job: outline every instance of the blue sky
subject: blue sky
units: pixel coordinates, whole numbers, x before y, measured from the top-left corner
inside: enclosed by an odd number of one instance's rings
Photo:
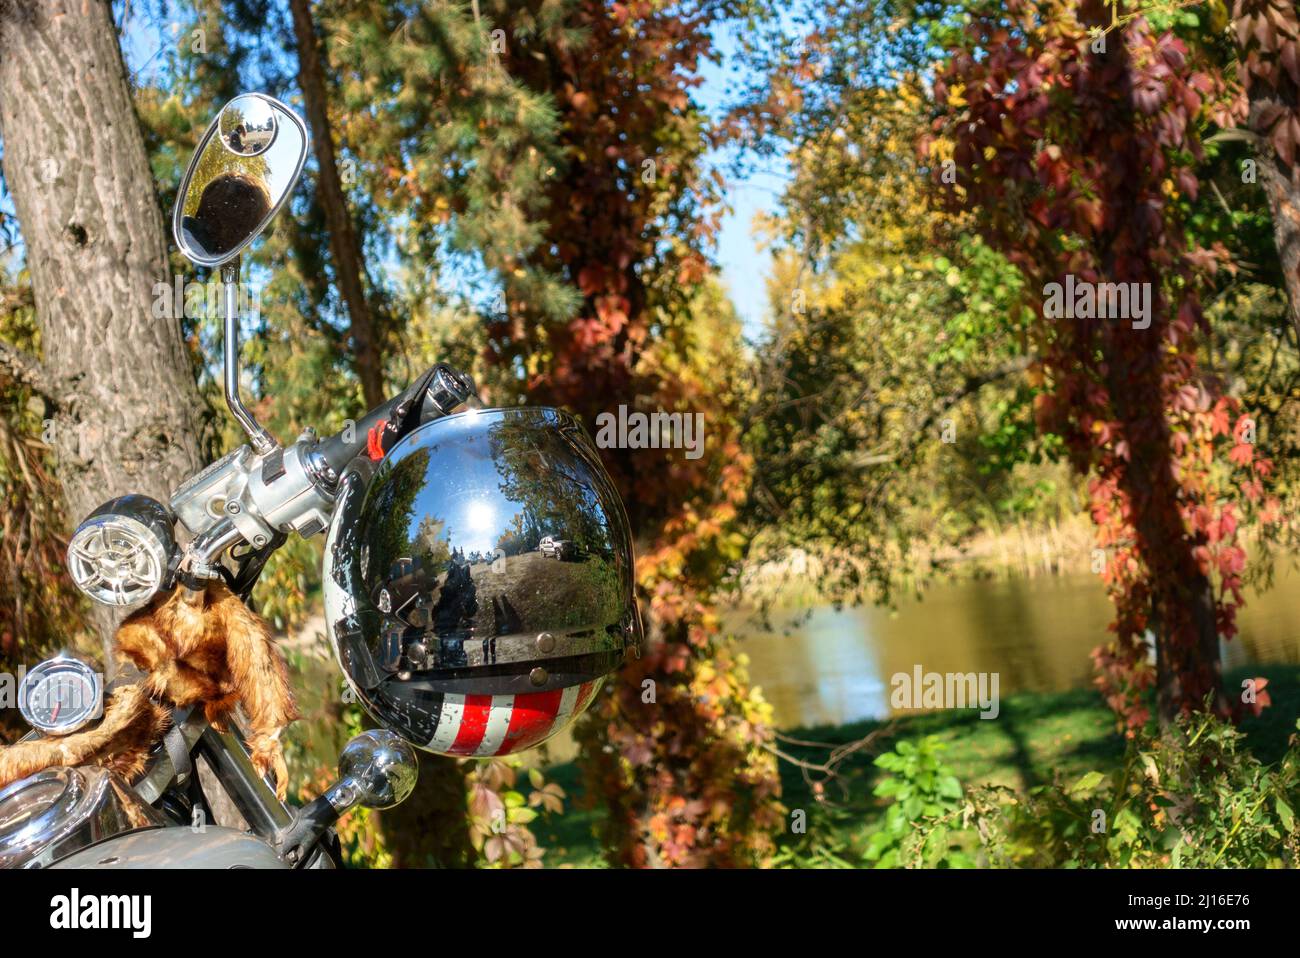
[[[752,234],[755,215],[774,210],[788,174],[784,164],[778,164],[774,169],[753,171],[742,180],[727,176],[726,198],[729,210],[723,221],[718,241],[717,259],[731,298],[744,324],[744,336],[752,342],[761,335],[767,307],[766,281],[770,256],[758,249],[757,238]],[[733,30],[722,29],[714,38],[722,57],[721,64],[706,63],[702,71],[704,82],[697,92],[698,101],[715,118],[724,108],[729,95],[727,78],[735,56],[735,40]],[[721,162],[725,157],[714,155],[712,162]]]

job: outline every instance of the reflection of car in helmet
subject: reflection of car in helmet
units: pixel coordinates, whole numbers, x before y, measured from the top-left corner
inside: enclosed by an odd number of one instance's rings
[[[551,536],[546,536],[539,542],[539,550],[543,555],[565,561],[574,561],[583,557],[585,553],[581,546],[571,540],[562,539]]]
[[[444,754],[484,756],[509,753],[536,745],[570,723],[590,702],[606,677],[640,640],[641,628],[635,605],[630,532],[624,510],[589,438],[571,417],[551,409],[517,408],[464,413],[427,423],[401,440],[378,467],[362,458],[347,470],[326,547],[325,588],[327,629],[344,674],[365,708],[379,721],[420,747]]]

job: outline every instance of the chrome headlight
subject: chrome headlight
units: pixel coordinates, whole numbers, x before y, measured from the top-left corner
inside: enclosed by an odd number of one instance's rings
[[[144,602],[161,590],[171,576],[176,548],[172,531],[174,519],[168,508],[148,496],[128,495],[111,500],[100,507],[79,526],[70,542],[67,556],[69,571],[77,587],[91,598],[106,605],[127,606]]]

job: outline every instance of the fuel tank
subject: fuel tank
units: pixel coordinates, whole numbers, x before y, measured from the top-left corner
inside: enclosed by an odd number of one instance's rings
[[[54,863],[51,868],[135,869],[180,868],[215,869],[283,869],[288,867],[265,842],[237,830],[208,824],[201,833],[186,827],[164,827],[131,832],[93,845]]]

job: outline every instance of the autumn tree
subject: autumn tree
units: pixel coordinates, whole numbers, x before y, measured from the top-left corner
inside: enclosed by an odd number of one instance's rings
[[[704,251],[716,215],[705,208],[711,190],[698,162],[710,134],[690,95],[720,4],[483,3],[472,11],[432,5],[399,22],[377,5],[340,5],[322,19],[332,23],[330,53],[345,69],[342,90],[359,105],[347,136],[367,157],[364,176],[376,177],[375,195],[410,213],[409,241],[428,246],[444,242],[479,253],[501,292],[483,297],[494,400],[511,403],[517,397],[569,407],[594,428],[595,417],[622,402],[638,410],[704,411],[709,417],[708,454],[696,461],[669,450],[604,450],[606,463],[624,495],[640,545],[639,571],[656,640],[599,704],[602,723],[588,726],[586,754],[596,783],[611,805],[608,839],[614,859],[627,864],[737,863],[762,858],[776,823],[774,758],[764,750],[766,711],[747,691],[739,655],[719,635],[708,597],[738,549],[733,523],[747,487],[748,464],[737,446],[727,370],[703,352],[700,310],[708,302]]]
[[[795,549],[813,558],[820,595],[835,601],[891,601],[901,583],[922,581],[936,570],[920,554],[958,545],[984,521],[999,522],[999,513],[1051,509],[1062,500],[1032,492],[1058,471],[1049,460],[1050,442],[1035,438],[1029,406],[1033,391],[1025,381],[1025,312],[1019,304],[1019,277],[1000,254],[967,232],[967,220],[932,208],[930,186],[913,147],[934,107],[922,77],[930,56],[928,32],[887,3],[869,0],[833,7],[808,3],[747,41],[742,54],[753,80],[740,94],[728,118],[747,149],[741,163],[783,152],[791,171],[774,213],[761,224],[772,254],[768,320],[753,373],[757,394],[743,416],[746,446],[755,459],[754,485],[745,515],[753,536],[748,559],[800,576],[788,558]],[[1023,481],[1031,492],[1017,497],[1012,488]]]
[[[46,405],[66,520],[75,522],[110,497],[136,491],[166,501],[173,488],[200,468],[199,435],[204,413],[177,320],[154,317],[155,285],[168,283],[167,240],[114,26],[107,2],[57,3],[0,5],[0,120],[4,141],[4,172],[20,224],[40,340],[40,357],[0,341],[3,375],[39,397]],[[99,606],[94,614],[105,647],[111,640],[116,616]]]
[[[366,268],[356,228],[345,195],[336,155],[333,128],[329,113],[329,84],[308,0],[289,0],[298,57],[298,75],[312,136],[312,146],[317,162],[318,201],[324,214],[336,279],[348,312],[355,367],[367,408],[373,408],[388,398],[384,388],[381,325],[376,321],[365,283]]]
[[[630,409],[703,412],[710,430],[705,456],[688,461],[679,450],[602,450],[632,518],[651,640],[641,659],[624,669],[581,734],[589,780],[611,807],[605,837],[611,860],[628,865],[744,864],[762,860],[781,819],[774,757],[766,750],[770,721],[766,708],[747,688],[742,658],[720,631],[710,601],[728,563],[738,556],[736,513],[747,492],[749,463],[741,453],[735,428],[737,367],[708,345],[735,336],[707,316],[721,305],[708,295],[706,249],[719,214],[700,158],[712,133],[692,97],[703,58],[711,55],[710,30],[726,12],[724,4],[569,3],[562,30],[526,32],[518,9],[495,5],[483,13],[508,28],[500,55],[503,72],[552,102],[559,113],[556,171],[541,184],[543,241],[504,271],[505,313],[491,328],[490,354],[499,364],[524,370],[523,390],[531,400],[571,407],[593,428],[596,416],[626,402]],[[571,317],[541,312],[512,277],[533,271],[560,277],[582,297]]]
[[[1204,327],[1199,295],[1220,261],[1216,251],[1187,245],[1174,197],[1196,194],[1197,124],[1222,94],[1214,78],[1191,68],[1185,43],[1139,16],[1109,31],[1111,18],[1101,3],[1070,4],[1051,1],[976,8],[935,84],[942,114],[935,127],[955,143],[948,184],[937,161],[934,180],[956,209],[976,214],[979,232],[1021,271],[1035,316],[1034,341],[1047,389],[1038,400],[1039,425],[1063,437],[1075,467],[1089,475],[1090,508],[1106,558],[1106,581],[1117,611],[1112,644],[1098,653],[1102,687],[1132,728],[1147,717],[1142,690],[1154,686],[1161,718],[1201,706],[1207,699],[1227,711],[1219,669],[1218,636],[1232,637],[1245,556],[1237,532],[1247,513],[1266,501],[1263,486],[1272,466],[1247,440],[1239,405],[1199,369],[1196,350]],[[1095,310],[1044,311],[1053,284],[1126,283],[1150,291],[1150,315],[1098,316]],[[1156,635],[1156,668],[1147,667],[1143,634]]]
[[[1233,26],[1239,50],[1238,79],[1246,94],[1246,125],[1256,145],[1260,176],[1272,214],[1276,244],[1291,305],[1291,321],[1300,337],[1300,12],[1290,0],[1235,0],[1232,10]]]

